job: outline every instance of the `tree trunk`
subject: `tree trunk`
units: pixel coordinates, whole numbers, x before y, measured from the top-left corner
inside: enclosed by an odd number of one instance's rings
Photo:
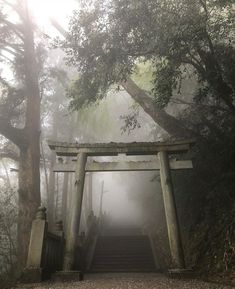
[[[170,115],[163,110],[158,108],[157,107],[153,100],[147,93],[140,88],[139,88],[130,78],[125,81],[124,80],[121,84],[124,88],[130,95],[143,109],[153,120],[171,136],[178,139],[179,138],[188,138],[193,137],[193,132],[186,128],[181,121]]]
[[[37,162],[36,157],[39,161],[39,155],[32,157],[32,150],[30,146],[25,150],[20,150],[19,168],[19,172],[18,176],[19,182],[19,195],[18,204],[19,208],[18,223],[18,257],[20,268],[25,266],[28,250],[29,240],[32,221],[34,219],[36,211],[40,204],[40,193],[39,170],[39,164],[37,168]]]
[[[40,195],[40,172],[39,168],[40,164],[40,96],[38,80],[38,66],[36,60],[33,27],[28,12],[27,1],[23,1],[22,5],[24,9],[24,21],[23,25],[24,35],[24,69],[25,75],[24,79],[26,103],[26,116],[24,134],[25,132],[25,144],[20,146],[19,175],[19,205],[18,228],[18,248],[19,262],[22,267],[26,262],[32,220],[33,220],[37,209],[41,202]]]

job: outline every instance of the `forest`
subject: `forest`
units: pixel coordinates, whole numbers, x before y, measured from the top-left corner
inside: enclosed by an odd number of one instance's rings
[[[235,5],[233,0],[60,0],[0,0],[0,288],[8,288],[20,279],[26,267],[32,223],[39,207],[46,207],[48,228],[52,230],[55,222],[63,221],[64,230],[68,229],[68,216],[71,206],[71,193],[75,181],[73,175],[67,172],[54,172],[55,163],[67,161],[69,157],[61,158],[48,146],[48,141],[54,141],[81,144],[107,143],[170,142],[193,140],[194,144],[186,154],[177,156],[181,160],[192,160],[193,170],[172,170],[172,179],[186,266],[194,271],[198,278],[235,286],[235,58]],[[90,212],[107,223],[119,219],[140,226],[152,236],[157,248],[156,252],[161,272],[166,270],[171,262],[160,178],[158,171],[91,173],[86,175],[79,233],[86,231]],[[131,161],[144,161],[153,160],[151,156],[133,156]],[[99,157],[105,161],[111,161],[112,157]],[[125,158],[121,153],[118,157],[122,162]]]

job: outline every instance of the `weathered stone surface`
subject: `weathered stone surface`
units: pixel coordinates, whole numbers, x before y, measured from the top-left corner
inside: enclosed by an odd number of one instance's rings
[[[26,268],[40,268],[42,255],[43,249],[43,243],[44,241],[47,224],[46,220],[37,219],[33,221],[32,225],[30,241],[28,255]]]
[[[63,282],[78,281],[82,281],[83,279],[83,273],[79,271],[61,271],[54,273],[52,276],[52,281],[59,282]]]
[[[170,142],[144,142],[122,143],[76,143],[56,142],[48,141],[49,147],[53,150],[55,150],[57,155],[62,156],[76,156],[77,154],[82,152],[87,154],[89,156],[94,156],[107,155],[105,156],[117,155],[121,153],[124,153],[128,155],[136,155],[143,154],[148,155],[155,154],[159,151],[169,151],[172,153],[183,152],[188,151],[195,141],[191,139],[190,140],[186,140]]]
[[[159,161],[138,161],[114,162],[98,162],[92,161],[94,162],[87,163],[85,168],[86,172],[100,172],[123,171],[153,171],[158,170],[160,169],[160,165]],[[170,169],[177,170],[187,169],[191,169],[193,168],[192,161],[190,160],[183,160],[178,161],[173,159],[174,160],[170,160]],[[55,164],[54,168],[54,172],[75,172],[76,168],[76,163],[74,162],[70,162],[72,163],[67,163],[63,164],[59,163]]]
[[[190,279],[195,278],[195,272],[193,270],[189,269],[180,269],[176,268],[178,269],[169,269],[167,273],[168,277],[172,278],[185,279]]]
[[[174,195],[173,186],[170,170],[168,153],[165,151],[163,151],[158,153],[160,164],[160,172],[161,184],[163,196],[165,212],[167,226],[169,242],[172,260],[172,264],[175,268],[180,269],[185,269],[184,255],[181,238],[176,207]]]
[[[20,279],[21,282],[26,283],[32,283],[41,282],[42,280],[42,269],[38,267],[37,268],[29,267],[27,268],[25,268]]]
[[[66,231],[66,239],[64,259],[64,263],[63,267],[64,271],[68,271],[72,270],[74,263],[77,235],[78,235],[80,222],[82,204],[83,194],[85,175],[85,167],[87,158],[87,154],[81,153],[78,155],[75,176],[75,184],[74,189],[72,193],[71,200],[71,206],[69,212],[68,228]]]

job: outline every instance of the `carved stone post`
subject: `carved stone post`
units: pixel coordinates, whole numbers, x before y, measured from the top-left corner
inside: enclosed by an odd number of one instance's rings
[[[168,153],[165,151],[159,151],[158,155],[160,163],[160,172],[161,184],[163,195],[164,205],[165,209],[166,221],[167,225],[169,242],[173,266],[178,269],[185,269],[184,255],[183,251],[181,238],[176,207],[171,176],[169,162]]]
[[[79,228],[81,213],[83,193],[84,185],[85,173],[85,169],[87,157],[86,153],[79,153],[77,157],[77,162],[75,176],[75,184],[73,192],[71,197],[70,208],[68,208],[69,216],[68,227],[66,231],[66,243],[65,248],[64,265],[63,267],[64,271],[70,271],[73,269],[75,252],[76,246],[76,241],[78,236]]]
[[[29,246],[27,262],[25,271],[24,271],[22,279],[25,281],[30,282],[36,282],[41,281],[42,275],[41,261],[42,261],[43,250],[44,242],[47,230],[46,212],[46,208],[42,207],[39,207],[36,216],[35,220],[32,223],[31,233]]]

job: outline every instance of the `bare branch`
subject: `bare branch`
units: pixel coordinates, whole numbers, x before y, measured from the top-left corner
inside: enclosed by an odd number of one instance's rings
[[[18,7],[18,6],[13,4],[6,0],[1,0],[3,3],[7,5],[11,8],[20,16],[22,16],[22,14],[20,13],[22,13]]]
[[[9,47],[20,53],[22,53],[22,50],[21,49],[23,46],[19,44],[15,43],[10,43],[6,41],[1,41],[0,43],[2,46],[3,47]]]
[[[217,111],[225,112],[229,113],[229,110],[224,107],[217,105],[202,104],[198,105],[200,104],[196,104],[193,102],[188,102],[184,100],[178,98],[172,97],[171,99],[171,103],[186,105],[194,107],[192,106],[202,107],[200,108],[204,107],[208,109],[219,110]]]
[[[156,123],[172,136],[176,138],[192,137],[194,134],[192,131],[185,127],[183,123],[182,122],[166,112],[165,110],[158,108],[154,102],[154,101],[148,94],[135,84],[135,82],[129,78],[125,81],[122,81],[121,84],[123,87],[131,96],[144,110]]]
[[[17,56],[18,55],[17,52],[14,51],[8,48],[3,46],[2,48],[0,45],[0,50],[4,50],[9,53],[13,55],[13,56]]]
[[[50,21],[51,23],[58,32],[60,32],[60,34],[66,38],[68,36],[68,32],[58,23],[58,21],[53,18],[50,18]]]
[[[0,150],[0,159],[9,158],[7,159],[12,159],[13,161],[18,162],[19,160],[19,156],[17,152],[16,151],[5,148],[4,148]]]
[[[15,24],[6,19],[2,19],[2,23],[3,22],[18,36],[23,42],[24,40],[23,33],[21,29]]]
[[[8,56],[1,54],[3,53],[0,53],[0,57],[1,57],[10,62],[13,64],[15,62],[11,59],[9,58],[11,57],[6,57]]]
[[[25,133],[26,134],[24,129],[19,129],[12,126],[9,121],[3,118],[1,119],[0,117],[0,134],[1,134],[20,148],[26,147],[27,145],[26,137]]]

